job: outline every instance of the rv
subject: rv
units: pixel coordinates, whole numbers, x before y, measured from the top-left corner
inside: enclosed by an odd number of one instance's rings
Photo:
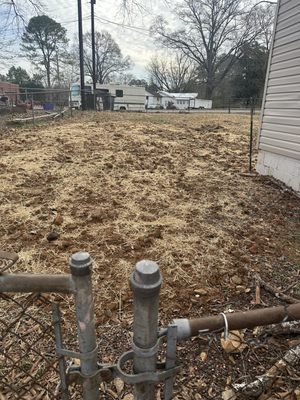
[[[86,95],[95,96],[98,108],[102,109],[137,111],[145,111],[145,105],[146,93],[144,87],[115,84],[96,84],[96,93],[94,94],[92,85],[85,85],[84,90]],[[80,84],[75,83],[70,86],[70,107],[80,109],[81,107]],[[109,106],[107,109],[108,100],[109,98]]]

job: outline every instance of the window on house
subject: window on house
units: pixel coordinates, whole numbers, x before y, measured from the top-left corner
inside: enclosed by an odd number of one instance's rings
[[[116,90],[116,97],[123,97],[123,90]]]

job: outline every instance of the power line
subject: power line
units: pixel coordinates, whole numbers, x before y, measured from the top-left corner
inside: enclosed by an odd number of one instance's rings
[[[61,25],[66,24],[66,25],[69,24],[77,23],[78,21],[78,19],[75,19],[71,20],[61,21],[59,22]],[[19,30],[21,30],[16,27],[17,28],[5,29],[5,32],[15,32]],[[86,21],[90,19],[90,16],[88,15],[82,18],[84,19],[82,20]],[[47,25],[44,25],[44,27],[47,27]],[[50,26],[49,24],[48,26]]]
[[[146,29],[139,27],[132,26],[130,25],[126,25],[122,23],[118,23],[114,21],[109,20],[102,17],[95,16],[95,20],[96,19],[100,22],[104,22],[115,25],[121,27],[125,29],[131,30],[144,36],[151,37]],[[147,32],[148,33],[143,33],[143,32]]]
[[[51,9],[47,9],[47,12],[54,13],[52,12],[57,12],[63,10],[68,10],[72,9],[72,10],[76,11],[76,6],[74,6],[74,7],[70,5],[66,6],[66,5],[62,7],[59,7]]]

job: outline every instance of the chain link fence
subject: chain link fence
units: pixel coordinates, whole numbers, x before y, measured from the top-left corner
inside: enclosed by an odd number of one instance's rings
[[[0,392],[5,399],[56,399],[59,393],[59,376],[58,361],[55,349],[55,339],[51,316],[51,302],[44,296],[38,293],[34,293],[29,295],[20,294],[15,296],[4,294],[0,295],[1,304],[0,319],[0,335],[1,339],[0,356]]]
[[[0,101],[0,126],[13,125],[33,124],[34,125],[41,121],[49,121],[64,117],[67,114],[72,115],[72,109],[69,108],[69,89],[45,89],[41,88],[29,89],[23,89],[21,88],[19,93],[15,96],[6,101]]]
[[[125,90],[115,89],[110,91],[107,89],[97,89],[94,95],[91,90],[84,90],[85,106],[86,110],[111,111],[127,111],[155,113],[160,112],[186,112],[190,113],[205,112],[250,113],[252,108],[256,112],[260,111],[262,100],[261,98],[244,98],[220,97],[213,99],[212,106],[198,107],[192,107],[195,101],[195,98],[190,98],[185,94],[186,100],[181,100],[171,97],[153,96],[146,92],[142,93],[142,88],[129,87],[119,86]],[[68,110],[71,114],[75,109],[81,109],[81,98],[79,90],[75,91],[68,88],[55,89],[43,88],[20,88],[18,93],[9,97],[2,96],[0,100],[0,118],[4,119],[10,116],[15,119],[27,118],[36,121],[52,114],[51,116],[62,115]],[[212,103],[203,99],[203,104]]]
[[[300,322],[263,326],[258,328],[237,330],[230,331],[225,340],[224,333],[218,333],[200,334],[187,342],[180,342],[178,346],[178,357],[183,365],[182,373],[178,375],[174,389],[174,399],[178,400],[189,399],[203,399],[248,400],[252,399],[261,400],[273,400],[278,399],[295,400],[299,399],[300,389],[299,383],[300,375],[299,369],[300,359],[299,338]]]
[[[253,108],[255,112],[259,112],[261,108],[262,102],[262,98],[254,98],[250,97],[246,98],[232,97],[222,97],[215,99],[213,102],[213,108],[216,110],[225,110],[229,113],[239,112],[240,111],[245,111],[243,112],[249,111],[250,113],[251,108]]]
[[[0,321],[1,332],[0,365],[0,387],[1,399],[86,399],[91,400],[120,398],[133,399],[123,385],[115,393],[107,387],[107,383],[119,381],[134,386],[134,395],[137,400],[172,399],[207,399],[211,398],[227,400],[246,399],[277,399],[298,400],[300,395],[299,387],[300,339],[300,303],[295,299],[289,299],[292,304],[267,308],[259,308],[244,312],[221,312],[215,316],[192,319],[176,319],[165,328],[158,328],[158,314],[159,294],[162,278],[158,266],[150,261],[142,261],[137,264],[130,278],[130,283],[134,298],[133,336],[131,350],[117,356],[115,363],[105,364],[98,363],[98,347],[101,337],[96,338],[91,283],[91,262],[88,253],[76,253],[70,260],[71,275],[39,275],[7,273],[7,265],[0,274],[0,298],[1,302]],[[68,324],[64,330],[56,300],[58,295],[61,300],[66,299],[62,293],[73,294],[75,304],[66,316]],[[124,332],[121,328],[114,332],[115,340],[121,343]],[[72,313],[76,315],[77,329],[71,330]],[[68,342],[68,347],[79,351],[69,350],[63,345]],[[176,351],[179,355],[180,365],[176,360]],[[53,294],[39,294],[46,291]]]

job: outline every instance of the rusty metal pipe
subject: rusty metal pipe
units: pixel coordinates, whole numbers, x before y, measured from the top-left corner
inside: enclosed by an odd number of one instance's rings
[[[72,277],[70,274],[58,275],[50,275],[46,274],[42,275],[30,274],[12,274],[4,273],[0,275],[0,293],[7,292],[40,292],[44,293],[48,292],[67,293],[72,293],[74,290],[74,285]]]
[[[228,325],[228,330],[238,330],[247,328],[250,329],[255,327],[297,320],[300,320],[300,302],[287,306],[279,306],[242,312],[238,312],[225,314]],[[225,327],[224,319],[223,315],[218,315],[190,320],[188,319],[175,319],[172,323],[178,326],[178,340],[184,339],[204,333],[206,334],[218,331],[222,331]]]

